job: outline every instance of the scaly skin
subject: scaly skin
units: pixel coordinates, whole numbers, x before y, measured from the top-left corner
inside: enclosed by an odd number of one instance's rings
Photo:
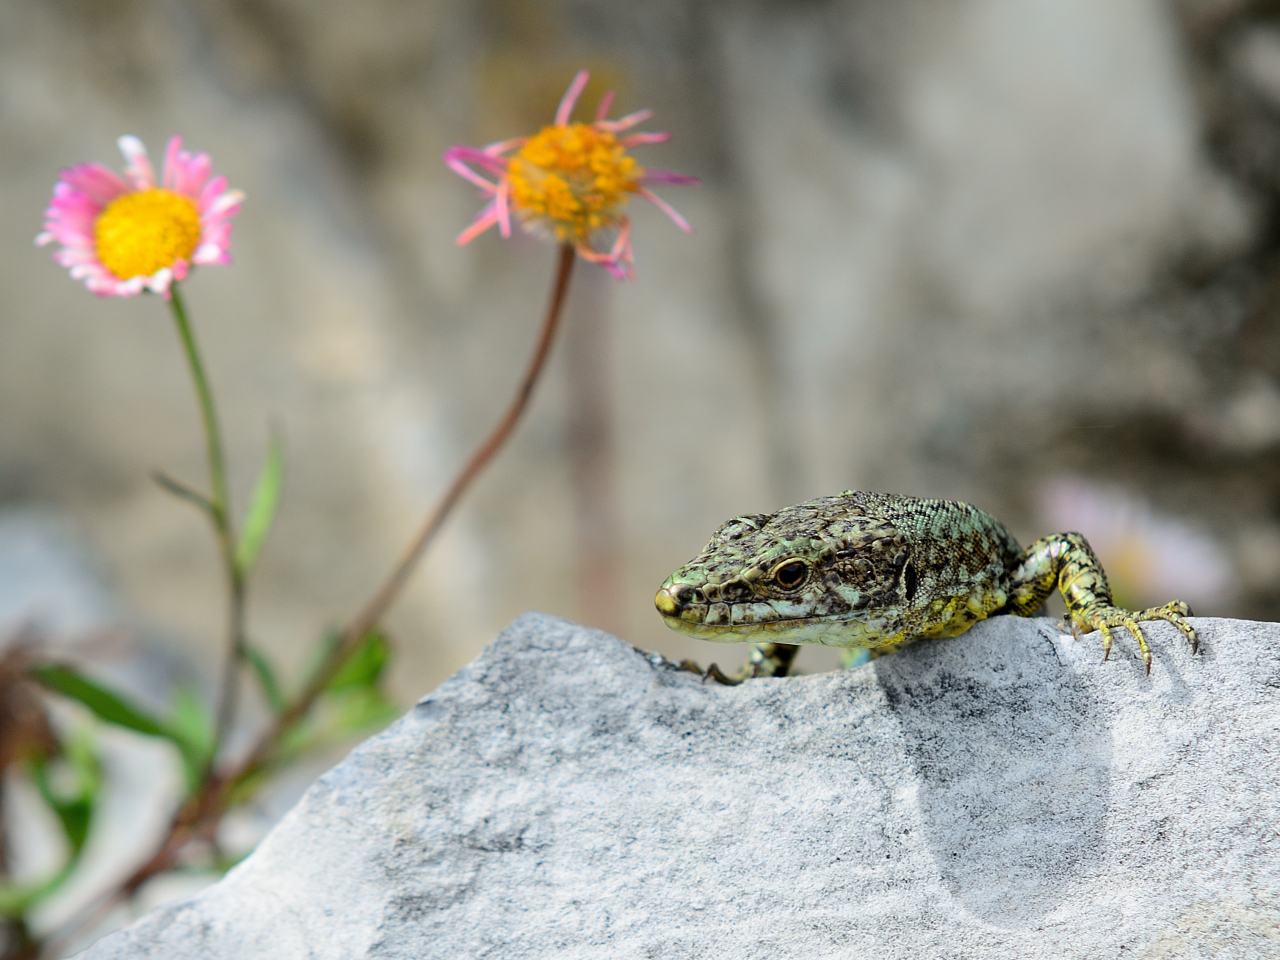
[[[684,634],[719,642],[756,642],[750,660],[738,677],[786,675],[798,644],[818,644],[888,653],[916,640],[957,636],[988,616],[1003,613],[1032,616],[1057,586],[1066,603],[1073,632],[1102,631],[1104,660],[1111,656],[1113,627],[1125,626],[1136,639],[1149,674],[1153,658],[1138,621],[1167,620],[1184,633],[1196,652],[1198,643],[1187,605],[1180,600],[1136,613],[1114,606],[1104,571],[1085,538],[1077,533],[1050,534],[1024,550],[1000,522],[968,503],[849,491],[838,496],[815,499],[768,515],[738,517],[723,524],[700,554],[666,579],[654,601],[667,626]],[[714,666],[709,675],[729,682]]]

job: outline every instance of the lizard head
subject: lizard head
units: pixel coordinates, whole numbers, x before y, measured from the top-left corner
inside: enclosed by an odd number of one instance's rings
[[[728,642],[828,643],[845,647],[867,630],[882,636],[880,625],[871,623],[900,590],[906,557],[901,536],[886,520],[864,515],[848,495],[812,500],[771,514],[736,517],[719,527],[701,553],[668,577],[656,594],[655,605],[669,628],[703,639]]]

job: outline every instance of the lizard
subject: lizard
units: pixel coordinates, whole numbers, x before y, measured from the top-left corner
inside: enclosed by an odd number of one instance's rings
[[[716,642],[754,642],[750,658],[736,678],[728,678],[713,664],[705,674],[727,684],[758,676],[785,676],[800,645],[815,644],[866,650],[878,657],[917,640],[955,637],[987,617],[999,614],[1033,616],[1056,587],[1065,601],[1073,634],[1101,631],[1105,661],[1113,649],[1112,628],[1126,627],[1136,640],[1149,675],[1153,658],[1139,621],[1167,620],[1185,634],[1195,654],[1199,644],[1187,603],[1179,600],[1136,612],[1115,606],[1104,569],[1084,536],[1075,532],[1050,534],[1024,549],[1001,522],[970,503],[848,490],[836,496],[818,498],[768,514],[735,517],[722,524],[699,555],[672,573],[658,590],[654,602],[666,625],[681,633]],[[702,672],[688,660],[684,667]]]

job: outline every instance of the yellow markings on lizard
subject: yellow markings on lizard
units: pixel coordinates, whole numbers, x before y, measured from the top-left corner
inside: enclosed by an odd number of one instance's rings
[[[722,525],[699,555],[666,578],[654,601],[670,629],[717,643],[749,641],[759,644],[740,676],[784,676],[799,644],[820,644],[886,653],[915,640],[954,637],[992,614],[1034,615],[1055,588],[1064,596],[1073,632],[1101,632],[1105,660],[1113,650],[1113,628],[1124,627],[1134,636],[1149,674],[1153,658],[1140,622],[1164,619],[1185,634],[1195,653],[1199,645],[1186,603],[1178,601],[1136,612],[1114,606],[1104,570],[1081,533],[1060,533],[1041,538],[1024,550],[999,521],[968,503],[849,491],[837,496],[816,499],[770,514],[736,518]]]

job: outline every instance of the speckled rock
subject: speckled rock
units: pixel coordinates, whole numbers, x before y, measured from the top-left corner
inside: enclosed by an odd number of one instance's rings
[[[999,617],[954,640],[923,643],[854,671],[718,687],[604,634],[532,614],[517,620],[476,660],[319,780],[250,858],[201,895],[160,908],[81,954],[84,959],[147,958],[722,957],[1251,957],[1280,955],[1280,845],[1275,844],[1275,800],[1280,788],[1280,625],[1202,619],[1203,656],[1193,657],[1172,628],[1152,627],[1155,667],[1149,679],[1123,639],[1113,660],[1103,663],[1097,638],[1062,636],[1051,621]]]

